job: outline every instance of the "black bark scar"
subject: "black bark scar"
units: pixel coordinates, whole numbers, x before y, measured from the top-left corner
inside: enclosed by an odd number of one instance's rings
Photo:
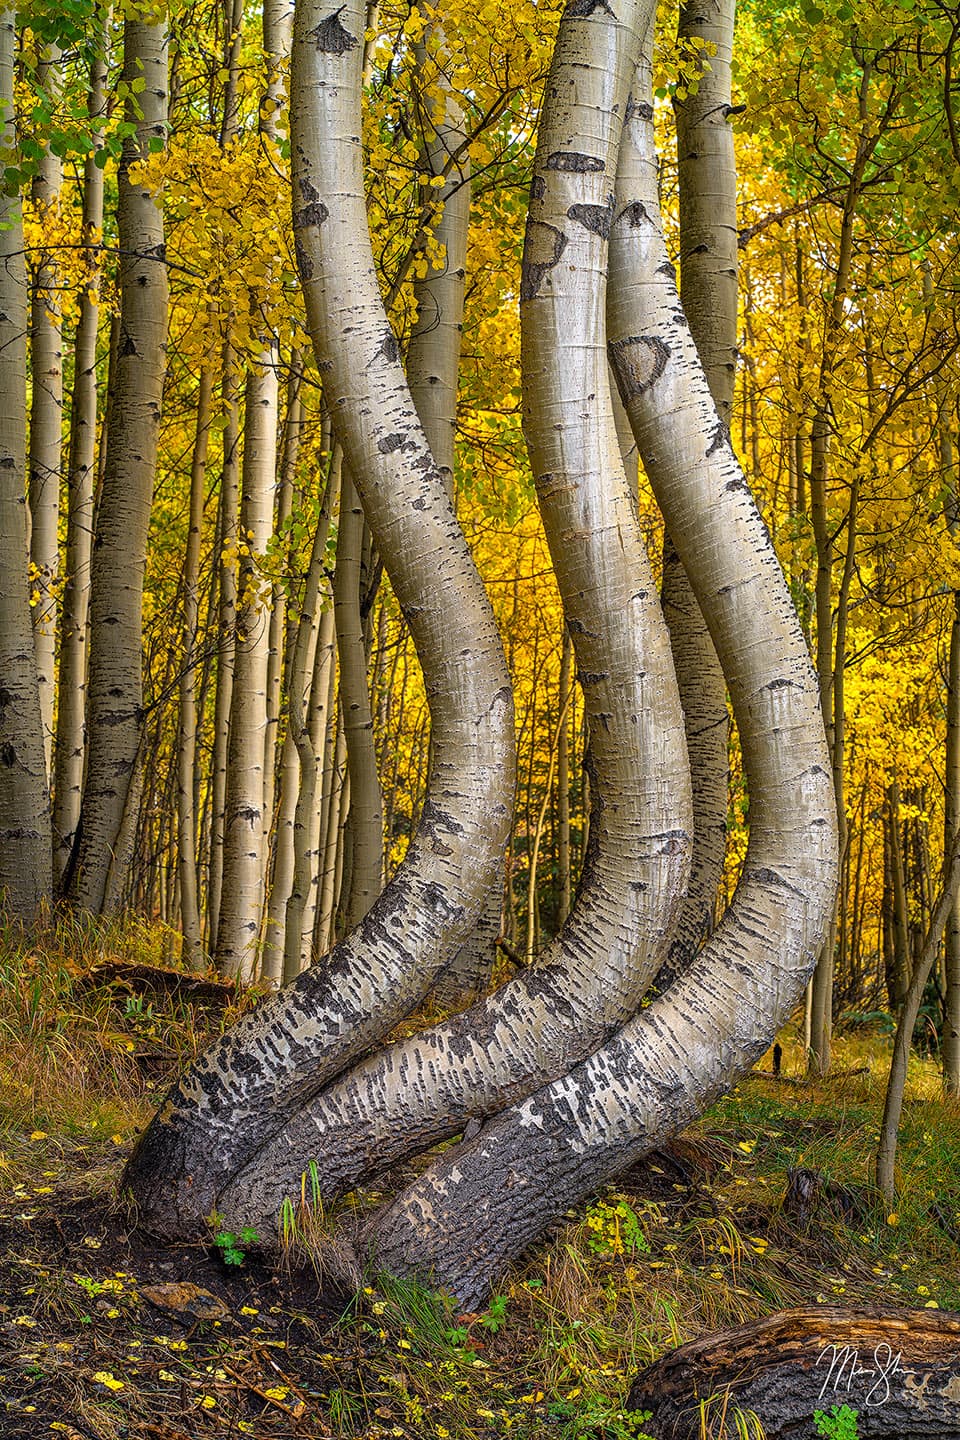
[[[609,236],[612,220],[612,200],[608,205],[602,206],[587,204],[575,204],[569,207],[567,213],[568,217],[580,223],[588,230],[606,240]]]
[[[308,37],[314,40],[318,51],[335,55],[343,55],[359,45],[358,40],[347,31],[340,20],[340,16],[346,7],[342,6],[324,19],[312,30],[308,32]]]
[[[545,169],[563,172],[586,173],[603,171],[605,167],[603,159],[577,152],[558,151],[551,154],[546,161]]]
[[[608,343],[608,354],[621,398],[625,404],[643,393],[656,383],[663,374],[670,356],[670,348],[657,336],[646,335],[625,337]]]
[[[553,226],[540,221],[528,221],[526,233],[521,274],[520,300],[525,301],[536,297],[546,273],[557,264],[568,242],[567,236]]]

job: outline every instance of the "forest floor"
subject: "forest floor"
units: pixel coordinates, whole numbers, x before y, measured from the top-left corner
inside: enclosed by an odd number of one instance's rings
[[[960,1106],[942,1101],[935,1062],[914,1059],[900,1143],[898,1211],[888,1214],[871,1187],[871,1172],[891,1044],[880,1018],[840,1032],[832,1077],[807,1085],[794,1032],[785,1032],[782,1078],[756,1072],[691,1128],[565,1221],[506,1278],[483,1313],[462,1315],[451,1303],[414,1287],[370,1280],[356,1288],[309,1268],[275,1273],[227,1241],[161,1249],[135,1230],[115,1194],[123,1159],[173,1070],[234,1012],[214,988],[191,997],[90,976],[85,935],[50,951],[0,950],[0,1434],[7,1440],[185,1440],[246,1435],[258,1440],[424,1436],[447,1440],[556,1436],[558,1440],[641,1440],[644,1418],[623,1408],[635,1372],[677,1343],[798,1303],[960,1308]],[[159,942],[152,931],[99,942],[99,962],[160,961]],[[799,1167],[820,1177],[807,1203],[789,1178]]]

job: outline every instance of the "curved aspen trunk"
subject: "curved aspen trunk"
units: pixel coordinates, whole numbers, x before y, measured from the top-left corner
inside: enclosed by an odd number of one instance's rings
[[[728,119],[731,105],[731,66],[736,0],[685,0],[680,9],[680,40],[700,39],[716,47],[694,93],[675,103],[679,168],[681,299],[714,402],[728,431],[731,423],[737,360],[737,247],[736,174],[733,133]],[[665,534],[662,597],[684,713],[694,799],[694,847],[690,883],[668,960],[656,981],[658,990],[665,989],[713,928],[725,853],[728,794],[728,721],[725,680],[710,635],[669,533]]]
[[[62,456],[63,381],[59,267],[55,253],[41,251],[33,270],[30,325],[31,394],[29,464],[29,499],[31,527],[32,612],[48,777],[52,772],[52,760],[59,555],[58,533]],[[63,162],[47,145],[32,183],[32,198],[39,217],[58,214]],[[37,65],[36,82],[54,108],[62,88],[62,57],[58,46],[47,46]]]
[[[340,903],[344,929],[352,929],[368,911],[381,890],[383,828],[381,791],[377,768],[366,651],[360,607],[361,557],[365,517],[349,470],[343,469],[333,593],[340,681],[340,701],[350,783],[350,807],[351,865],[349,886]]]
[[[71,885],[71,899],[82,908],[99,913],[105,907],[108,876],[121,880],[129,857],[122,849],[122,822],[142,737],[142,596],[147,537],[152,501],[165,364],[168,284],[165,265],[163,215],[155,194],[130,179],[130,169],[148,154],[151,140],[165,141],[167,108],[167,22],[162,14],[149,23],[127,18],[124,33],[124,76],[129,83],[145,81],[143,90],[128,101],[128,118],[137,129],[125,142],[118,175],[118,236],[120,252],[120,333],[116,369],[116,382],[91,567],[88,766],[82,804],[78,861]]]
[[[445,175],[433,234],[445,253],[413,287],[418,313],[407,350],[406,370],[412,396],[428,443],[453,503],[457,396],[466,280],[466,262],[471,200],[469,154],[462,110],[442,71],[439,77],[441,113],[431,121],[432,132],[424,148],[423,164],[427,175]],[[442,1011],[462,1009],[481,993],[492,970],[502,905],[502,876],[493,888],[475,930],[445,968],[430,995],[431,1004]],[[427,63],[425,50],[421,50],[422,64]]]
[[[573,643],[589,726],[593,807],[591,846],[573,910],[557,940],[530,966],[482,1003],[361,1063],[294,1116],[217,1201],[227,1217],[249,1215],[262,1234],[274,1230],[284,1194],[300,1195],[300,1177],[309,1159],[317,1159],[325,1203],[363,1177],[462,1129],[468,1120],[492,1114],[567,1071],[630,1017],[664,958],[688,872],[692,821],[682,718],[667,637],[620,456],[610,399],[603,335],[603,303],[611,184],[633,60],[630,31],[604,11],[566,26],[547,88],[565,99],[544,115],[539,139],[522,279],[525,427],[541,511]],[[591,153],[574,148],[587,134]]]
[[[19,196],[0,195],[0,389],[4,399],[0,411],[0,706],[0,902],[7,917],[31,925],[42,902],[50,897],[52,881],[49,808],[43,725],[29,599],[25,491],[27,289]],[[0,98],[3,104],[3,148],[8,154],[14,146],[14,60],[16,48],[15,10],[0,11]]]
[[[294,225],[310,328],[335,426],[373,534],[421,657],[434,725],[433,765],[420,825],[403,865],[356,930],[336,947],[325,966],[307,970],[213,1045],[177,1084],[132,1156],[124,1180],[149,1228],[162,1234],[195,1233],[230,1175],[295,1111],[413,1007],[472,926],[500,867],[511,815],[514,770],[511,686],[494,616],[416,417],[379,292],[368,235],[359,134],[364,12],[354,0],[332,13],[308,3],[297,11],[291,81]]]
[[[94,148],[84,162],[82,220],[85,266],[74,344],[74,369],[67,478],[67,525],[64,587],[60,621],[60,646],[54,774],[53,837],[54,888],[58,893],[73,849],[80,812],[85,746],[84,722],[89,591],[97,431],[97,341],[99,326],[100,244],[103,222],[104,171],[95,161],[102,144],[107,72],[104,54],[91,61],[88,115]],[[110,11],[101,12],[102,32],[98,41],[106,50]]]
[[[659,221],[649,59],[640,68],[621,147],[611,244],[608,346],[645,467],[709,625],[733,700],[751,787],[751,837],[744,871],[731,907],[700,953],[666,993],[626,1025],[612,1042],[555,1084],[487,1123],[474,1140],[451,1148],[374,1221],[370,1231],[380,1263],[389,1270],[427,1273],[471,1310],[479,1305],[494,1276],[557,1216],[693,1118],[757,1059],[801,993],[833,914],[837,868],[836,816],[816,681],[779,564],[711,399],[672,279]]]

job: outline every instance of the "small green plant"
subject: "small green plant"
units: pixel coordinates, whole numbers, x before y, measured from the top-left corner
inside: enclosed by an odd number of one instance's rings
[[[238,1266],[242,1265],[246,1257],[246,1248],[258,1242],[259,1236],[256,1230],[251,1227],[243,1227],[239,1234],[222,1230],[215,1234],[214,1243],[220,1251],[224,1265]]]
[[[490,1302],[485,1312],[482,1313],[479,1319],[479,1325],[490,1333],[495,1335],[506,1323],[506,1316],[509,1300],[506,1295],[496,1295]]]
[[[813,1414],[814,1427],[823,1440],[859,1440],[859,1433],[857,1423],[858,1412],[845,1404],[839,1407],[834,1405],[829,1412],[815,1410]]]
[[[596,1254],[616,1256],[649,1251],[649,1245],[643,1232],[638,1214],[624,1197],[611,1196],[609,1200],[598,1201],[587,1211],[586,1224],[589,1232],[587,1240],[587,1247]]]

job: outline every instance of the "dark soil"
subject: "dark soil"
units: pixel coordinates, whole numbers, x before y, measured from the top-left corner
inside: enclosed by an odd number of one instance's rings
[[[366,1358],[356,1334],[334,1328],[349,1299],[321,1287],[311,1270],[277,1275],[247,1256],[241,1265],[226,1266],[216,1247],[158,1247],[131,1226],[112,1198],[116,1167],[87,1151],[74,1157],[77,1166],[69,1182],[39,1181],[0,1198],[0,1432],[5,1440],[27,1440],[59,1434],[70,1440],[189,1440],[201,1436],[253,1435],[258,1440],[329,1436],[330,1391],[348,1387]],[[198,1288],[176,1298],[180,1309],[146,1299],[141,1289],[173,1282]]]

